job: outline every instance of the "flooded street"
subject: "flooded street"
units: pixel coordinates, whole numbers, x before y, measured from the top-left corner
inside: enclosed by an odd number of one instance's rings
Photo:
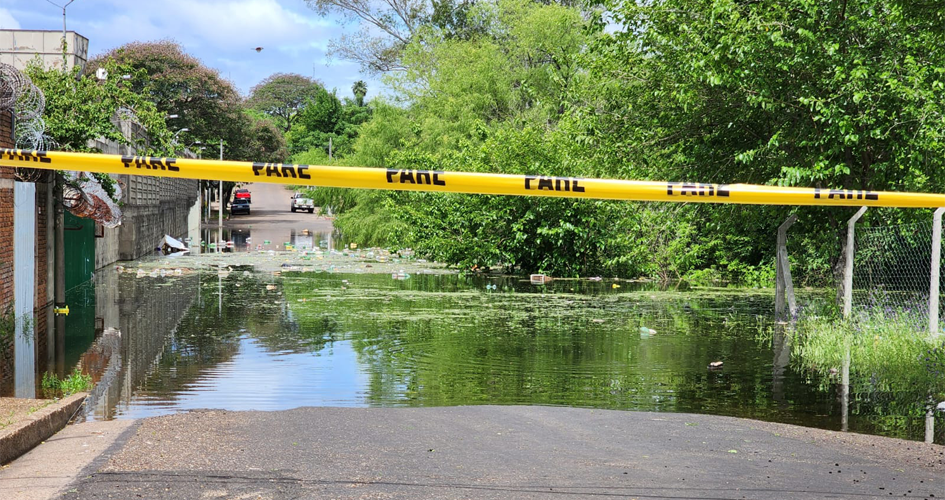
[[[677,288],[614,279],[557,279],[541,286],[509,276],[463,276],[405,253],[347,247],[331,233],[331,221],[313,214],[288,212],[288,192],[280,188],[255,195],[252,215],[232,217],[222,229],[224,243],[217,247],[220,231],[212,226],[203,231],[203,253],[176,257],[155,257],[101,269],[92,281],[69,291],[63,328],[57,328],[50,310],[35,318],[33,364],[12,357],[11,339],[4,339],[0,396],[44,394],[41,381],[46,371],[62,376],[78,367],[97,383],[86,405],[86,420],[141,418],[203,408],[234,410],[279,410],[310,406],[355,407],[414,407],[494,404],[559,406],[723,415],[920,440],[926,437],[926,389],[915,387],[880,390],[871,382],[851,384],[846,400],[838,377],[826,378],[801,369],[786,325],[774,323],[772,290]],[[808,291],[799,300],[808,309],[831,298]],[[938,414],[933,431],[936,443],[945,443],[945,423]]]
[[[713,289],[660,290],[658,286],[620,281],[556,280],[540,287],[515,277],[464,277],[371,250],[274,253],[263,251],[157,259],[99,273],[93,284],[73,291],[62,365],[68,371],[78,363],[98,382],[89,403],[88,419],[140,418],[202,408],[237,410],[277,410],[308,406],[434,406],[487,404],[544,405],[725,415],[833,429],[923,440],[924,422],[918,395],[903,393],[858,398],[855,386],[847,422],[843,421],[838,383],[823,391],[817,380],[792,368],[789,338],[773,320],[771,292]],[[902,412],[914,397],[915,412]],[[943,442],[941,423],[934,440]],[[720,369],[708,366],[722,360]]]

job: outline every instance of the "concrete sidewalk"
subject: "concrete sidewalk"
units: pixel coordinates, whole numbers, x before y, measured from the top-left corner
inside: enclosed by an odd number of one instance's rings
[[[715,416],[595,410],[553,407],[511,407],[479,406],[434,408],[306,408],[277,412],[202,411],[143,420],[116,442],[114,446],[69,486],[65,498],[447,498],[692,498],[708,499],[945,498],[945,446]],[[0,490],[5,490],[4,471],[0,473]]]
[[[0,464],[6,463],[27,452],[43,441],[61,430],[76,413],[86,397],[87,393],[80,393],[61,399],[42,399],[0,398]]]

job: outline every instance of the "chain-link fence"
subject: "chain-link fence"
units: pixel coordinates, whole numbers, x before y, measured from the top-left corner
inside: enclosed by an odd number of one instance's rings
[[[933,221],[930,215],[928,221],[901,225],[859,226],[855,228],[855,247],[853,273],[852,308],[854,314],[881,315],[913,320],[920,329],[928,326],[931,271]]]

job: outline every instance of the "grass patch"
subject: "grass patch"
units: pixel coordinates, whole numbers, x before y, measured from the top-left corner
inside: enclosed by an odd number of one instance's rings
[[[86,375],[81,373],[80,369],[76,367],[73,372],[61,380],[54,374],[47,372],[43,375],[42,386],[44,396],[48,398],[59,397],[66,397],[73,394],[90,390],[93,386],[91,375]]]
[[[841,368],[846,348],[849,345],[851,379],[867,380],[875,391],[929,390],[929,394],[945,398],[945,337],[932,338],[926,330],[926,319],[923,315],[901,310],[876,309],[845,320],[827,316],[810,316],[801,319],[795,331],[795,358],[804,369],[823,374],[837,374]],[[823,377],[822,384],[833,383],[830,377]]]

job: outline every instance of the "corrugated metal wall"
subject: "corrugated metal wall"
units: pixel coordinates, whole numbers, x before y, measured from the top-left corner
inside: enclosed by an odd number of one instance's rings
[[[21,398],[34,398],[36,395],[34,331],[34,300],[36,287],[35,275],[36,207],[35,183],[15,182],[14,187],[14,296],[15,331],[14,347],[15,357],[15,396]]]

